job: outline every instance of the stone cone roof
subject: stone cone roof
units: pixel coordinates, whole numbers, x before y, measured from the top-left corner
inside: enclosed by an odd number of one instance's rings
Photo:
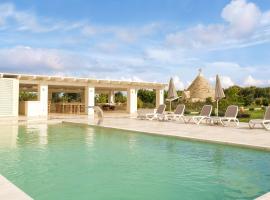
[[[214,90],[206,78],[205,79],[201,73],[200,73],[191,84],[188,88],[187,90],[190,92],[190,99],[196,99],[199,101],[203,101],[207,98],[210,97],[214,100],[215,95],[215,91]]]

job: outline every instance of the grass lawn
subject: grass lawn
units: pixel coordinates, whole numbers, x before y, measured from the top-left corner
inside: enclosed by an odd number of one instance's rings
[[[250,118],[241,118],[239,119],[241,123],[242,122],[249,122],[250,119],[262,119],[264,116],[265,110],[256,110],[252,111],[247,111],[244,113],[250,114]]]

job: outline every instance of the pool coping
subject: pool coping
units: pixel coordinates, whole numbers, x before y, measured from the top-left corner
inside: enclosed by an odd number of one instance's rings
[[[270,200],[270,192],[266,193],[264,195],[260,196],[254,200]]]
[[[32,198],[19,188],[11,182],[6,178],[0,174],[0,199],[3,200],[33,200],[33,198]]]

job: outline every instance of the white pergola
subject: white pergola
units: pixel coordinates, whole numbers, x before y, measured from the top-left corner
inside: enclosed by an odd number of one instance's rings
[[[40,115],[44,116],[48,116],[48,98],[50,98],[50,92],[49,88],[57,87],[60,88],[62,87],[60,86],[69,87],[74,91],[79,88],[82,89],[83,87],[84,95],[84,101],[86,107],[90,106],[94,106],[95,102],[95,95],[96,91],[103,91],[107,90],[109,93],[109,99],[113,100],[114,91],[127,91],[127,110],[129,113],[133,113],[137,111],[137,93],[138,89],[154,89],[156,92],[156,106],[164,103],[164,89],[167,84],[160,83],[146,82],[129,81],[113,80],[108,80],[85,78],[68,77],[56,76],[34,75],[5,73],[0,73],[0,78],[3,83],[3,80],[13,80],[20,85],[36,85],[38,89],[38,99],[40,110]],[[88,108],[87,112],[88,116],[93,114],[93,109]],[[0,85],[0,92],[6,89],[2,86]],[[1,111],[1,104],[0,106],[0,113]],[[13,88],[19,88],[18,86]],[[6,88],[7,90],[10,88]],[[1,103],[1,96],[0,101]],[[19,93],[19,91],[16,92]]]

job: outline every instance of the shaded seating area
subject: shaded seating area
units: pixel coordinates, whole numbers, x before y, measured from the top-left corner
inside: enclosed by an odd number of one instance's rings
[[[84,103],[76,102],[70,102],[65,103],[54,103],[50,106],[56,108],[54,109],[55,113],[59,113],[74,114],[78,114],[85,113],[85,105]],[[51,109],[52,109],[51,107],[50,111],[51,113]]]

